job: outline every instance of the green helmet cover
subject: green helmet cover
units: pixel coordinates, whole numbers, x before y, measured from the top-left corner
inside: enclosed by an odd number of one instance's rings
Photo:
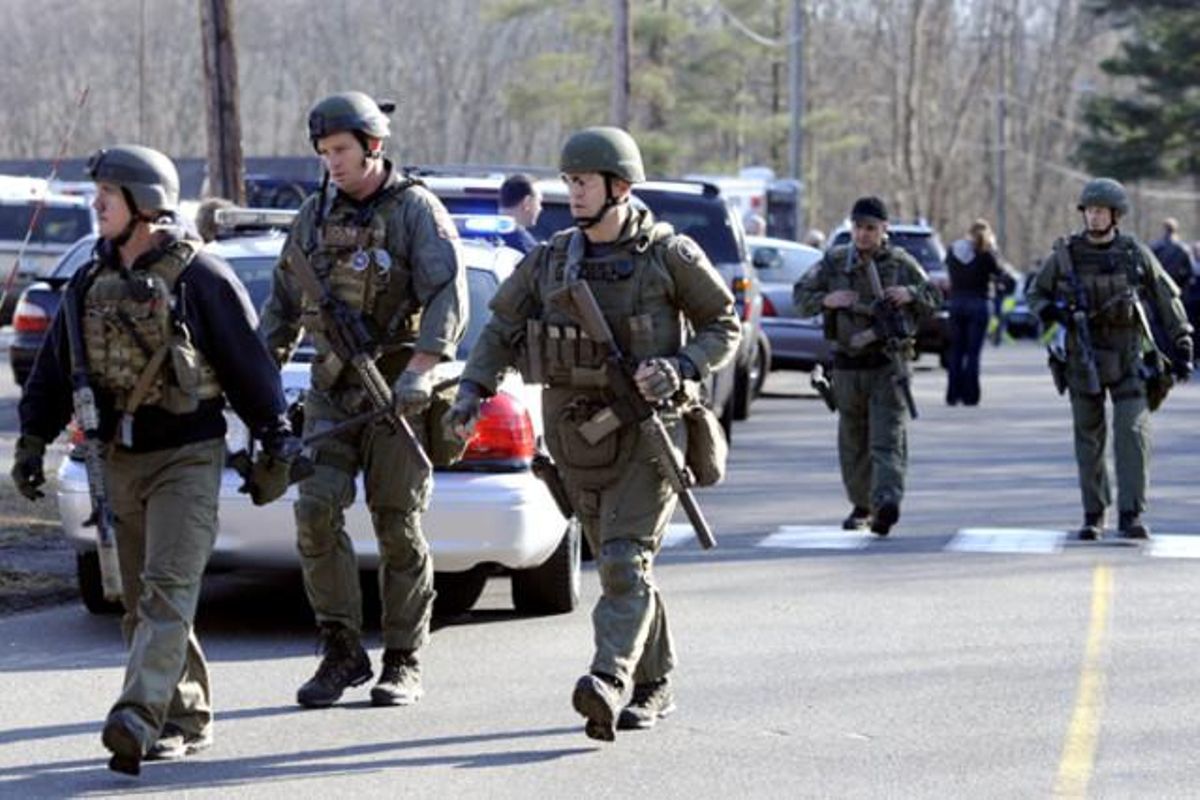
[[[1131,211],[1127,193],[1122,184],[1112,178],[1098,178],[1089,181],[1084,185],[1079,198],[1077,208],[1081,211],[1090,206],[1106,207],[1111,209],[1120,215],[1126,215]]]
[[[353,91],[330,95],[317,102],[310,110],[307,123],[309,136],[314,145],[319,139],[342,131],[359,132],[371,138],[384,139],[390,137],[390,123],[386,113],[395,107],[390,104],[380,104],[365,93]]]
[[[86,167],[87,173],[93,181],[110,183],[126,189],[140,211],[173,211],[177,209],[179,196],[179,179],[177,170],[171,159],[157,150],[137,145],[119,145],[96,151],[89,160]]]
[[[614,175],[631,183],[643,182],[646,178],[639,148],[629,133],[617,127],[590,127],[573,134],[564,145],[560,159],[560,171],[565,173],[594,172]]]

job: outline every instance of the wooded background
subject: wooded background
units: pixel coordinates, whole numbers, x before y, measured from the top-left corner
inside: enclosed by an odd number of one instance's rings
[[[1107,74],[1100,61],[1117,54],[1130,32],[1083,0],[896,0],[871,3],[808,0],[805,30],[804,174],[808,225],[828,230],[839,222],[855,196],[876,192],[892,203],[894,217],[923,216],[952,241],[979,215],[995,220],[999,146],[1003,149],[1008,260],[1023,268],[1046,253],[1054,237],[1079,226],[1074,200],[1089,171],[1076,155],[1088,132],[1082,114],[1088,98],[1136,90],[1131,78]],[[608,123],[612,61],[612,3],[600,0],[235,0],[244,153],[251,156],[311,153],[304,127],[308,107],[326,93],[352,88],[399,101],[389,150],[400,163],[502,163],[554,167],[563,138],[579,125]],[[197,0],[0,0],[3,122],[0,158],[52,158],[68,125],[81,88],[91,89],[68,155],[81,156],[105,144],[139,141],[178,157],[206,154],[200,19]],[[787,53],[791,0],[633,0],[631,123],[652,174],[732,173],[747,165],[767,165],[784,177],[788,162]],[[1167,212],[1182,218],[1186,235],[1200,238],[1190,182],[1169,174],[1131,184],[1136,213],[1125,227],[1150,238]],[[1006,118],[1001,132],[997,112],[1002,100]]]

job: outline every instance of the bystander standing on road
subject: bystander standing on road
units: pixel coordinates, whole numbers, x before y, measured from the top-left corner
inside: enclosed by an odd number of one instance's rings
[[[955,240],[945,258],[951,284],[949,304],[951,342],[947,373],[946,403],[951,406],[961,403],[968,406],[978,405],[981,396],[980,377],[980,358],[989,318],[988,299],[990,294],[1001,297],[1012,292],[1017,278],[1002,265],[992,229],[984,219],[978,219],[971,225],[966,237]]]

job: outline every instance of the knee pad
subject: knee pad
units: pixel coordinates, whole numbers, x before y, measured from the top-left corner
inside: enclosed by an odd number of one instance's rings
[[[601,547],[597,562],[602,588],[605,594],[614,596],[633,595],[641,596],[648,593],[650,586],[648,553],[640,544],[632,540],[617,539],[604,542]]]
[[[302,494],[293,507],[296,521],[298,547],[304,556],[316,556],[327,552],[333,547],[335,539],[334,533],[335,521],[338,510],[330,501],[308,495]]]
[[[375,526],[381,562],[397,568],[404,568],[428,556],[428,547],[420,525],[420,514],[415,511],[404,511],[392,509],[380,509],[372,511],[372,518]]]

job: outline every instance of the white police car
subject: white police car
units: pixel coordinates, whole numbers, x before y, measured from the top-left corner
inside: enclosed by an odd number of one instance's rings
[[[563,519],[546,488],[529,470],[541,432],[540,387],[525,385],[515,373],[506,377],[497,395],[485,402],[476,432],[460,464],[435,473],[432,503],[421,523],[432,551],[438,592],[437,613],[455,613],[468,610],[478,598],[489,575],[511,574],[513,602],[518,611],[543,614],[568,612],[578,604],[581,544],[579,524]],[[223,477],[220,498],[220,529],[212,561],[214,567],[298,568],[292,502],[298,496],[294,485],[283,500],[259,508],[238,491],[242,479],[228,467]],[[80,591],[85,605],[94,612],[114,609],[102,596],[93,530],[82,525],[91,512],[83,463],[66,457],[59,470],[58,504],[65,532],[77,547]],[[461,246],[467,270],[471,318],[456,360],[439,366],[438,380],[457,374],[489,315],[487,303],[521,256],[515,250],[465,238]],[[259,307],[269,291],[271,273],[285,237],[277,233],[215,242],[208,247],[231,264]],[[361,489],[346,516],[346,527],[364,569],[376,567],[379,551]],[[294,361],[283,369],[284,388],[292,400],[309,385],[309,364]],[[246,428],[230,412],[229,449],[233,453],[245,446]]]

